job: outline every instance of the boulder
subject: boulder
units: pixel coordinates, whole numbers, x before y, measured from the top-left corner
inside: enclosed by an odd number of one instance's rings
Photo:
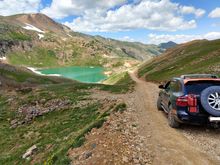
[[[34,154],[37,150],[37,146],[35,145],[34,145],[28,149],[25,154],[23,154],[22,158],[25,159],[27,159]]]

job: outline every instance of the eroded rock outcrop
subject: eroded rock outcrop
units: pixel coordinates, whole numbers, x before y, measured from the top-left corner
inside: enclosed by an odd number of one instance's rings
[[[8,40],[0,40],[0,57],[4,57],[7,55],[5,54],[11,51],[22,50],[30,50],[33,46],[32,42],[28,41],[18,41],[14,40],[16,41]]]

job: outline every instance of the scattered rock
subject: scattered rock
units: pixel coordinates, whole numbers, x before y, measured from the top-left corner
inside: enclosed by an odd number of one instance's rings
[[[23,154],[22,158],[25,159],[27,159],[34,154],[37,150],[37,146],[35,145],[34,145],[28,149],[25,154]]]
[[[86,159],[87,159],[92,156],[92,152],[91,151],[87,151],[83,154],[83,158]]]
[[[11,127],[14,128],[22,124],[29,123],[35,118],[43,115],[50,112],[60,110],[67,108],[71,105],[71,101],[67,99],[63,100],[64,99],[54,99],[47,101],[45,99],[41,99],[39,102],[36,101],[29,104],[24,105],[18,108],[17,113],[18,111],[18,116],[22,116],[18,118],[20,119],[19,121],[16,119],[15,119],[11,121]]]
[[[139,162],[139,160],[135,158],[134,160],[133,160],[135,164],[138,164]]]
[[[24,87],[22,88],[18,88],[17,87],[16,92],[18,92],[25,94],[28,93],[32,91],[32,88],[28,87]]]
[[[42,99],[39,101],[41,104],[45,104],[46,103],[46,99]]]
[[[10,122],[11,126],[11,128],[16,128],[17,127],[19,123],[17,119],[15,119]]]
[[[13,125],[17,123],[18,121],[19,120],[15,119],[11,121],[11,125]]]
[[[128,163],[129,161],[128,157],[127,156],[123,156],[122,160],[124,161],[122,162]]]
[[[97,146],[94,142],[91,146],[92,149],[96,148],[96,146]]]
[[[147,138],[151,138],[151,135],[147,135]]]
[[[10,103],[14,100],[14,98],[10,98],[5,102]]]

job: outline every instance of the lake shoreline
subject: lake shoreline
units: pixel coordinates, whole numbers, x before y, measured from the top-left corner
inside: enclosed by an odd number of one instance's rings
[[[51,76],[62,77],[62,75],[58,74],[44,74],[39,71],[39,69],[31,67],[26,67],[27,69],[35,73],[36,74],[43,76]]]
[[[85,66],[73,66],[69,67],[65,67],[53,68],[44,69],[29,67],[25,67],[29,70],[39,75],[46,76],[54,76],[67,78],[85,83],[101,83],[107,79],[109,77],[108,74],[106,74],[105,68],[101,67]]]

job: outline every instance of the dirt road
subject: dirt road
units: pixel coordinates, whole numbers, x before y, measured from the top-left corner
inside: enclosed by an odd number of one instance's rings
[[[149,164],[158,165],[215,165],[220,164],[220,131],[215,129],[208,129],[205,127],[197,126],[183,126],[179,129],[173,129],[168,126],[167,117],[163,112],[157,110],[156,105],[157,96],[159,91],[157,85],[149,82],[146,82],[137,78],[134,73],[130,73],[131,77],[136,83],[134,93],[118,94],[118,95],[104,91],[96,90],[96,89],[92,91],[94,100],[108,100],[109,104],[113,100],[121,101],[126,103],[127,107],[126,111],[122,112],[112,113],[105,124],[99,129],[93,129],[90,134],[87,135],[85,144],[79,148],[74,148],[69,151],[69,156],[73,165],[95,165],[99,164],[106,165],[151,165]]]
[[[140,128],[140,134],[145,137],[146,137],[145,144],[149,151],[153,157],[152,163],[156,165],[161,164],[180,164],[189,165],[194,164],[198,165],[219,164],[220,162],[214,157],[212,157],[204,152],[204,148],[201,147],[199,143],[195,142],[194,137],[189,132],[193,130],[179,130],[173,129],[168,126],[166,117],[164,113],[157,111],[156,106],[156,102],[158,91],[157,85],[149,82],[146,82],[137,78],[134,73],[130,73],[132,79],[136,82],[135,93],[136,100],[135,105],[138,119],[138,123]],[[210,139],[208,136],[206,140]],[[201,131],[198,132],[201,133]]]

